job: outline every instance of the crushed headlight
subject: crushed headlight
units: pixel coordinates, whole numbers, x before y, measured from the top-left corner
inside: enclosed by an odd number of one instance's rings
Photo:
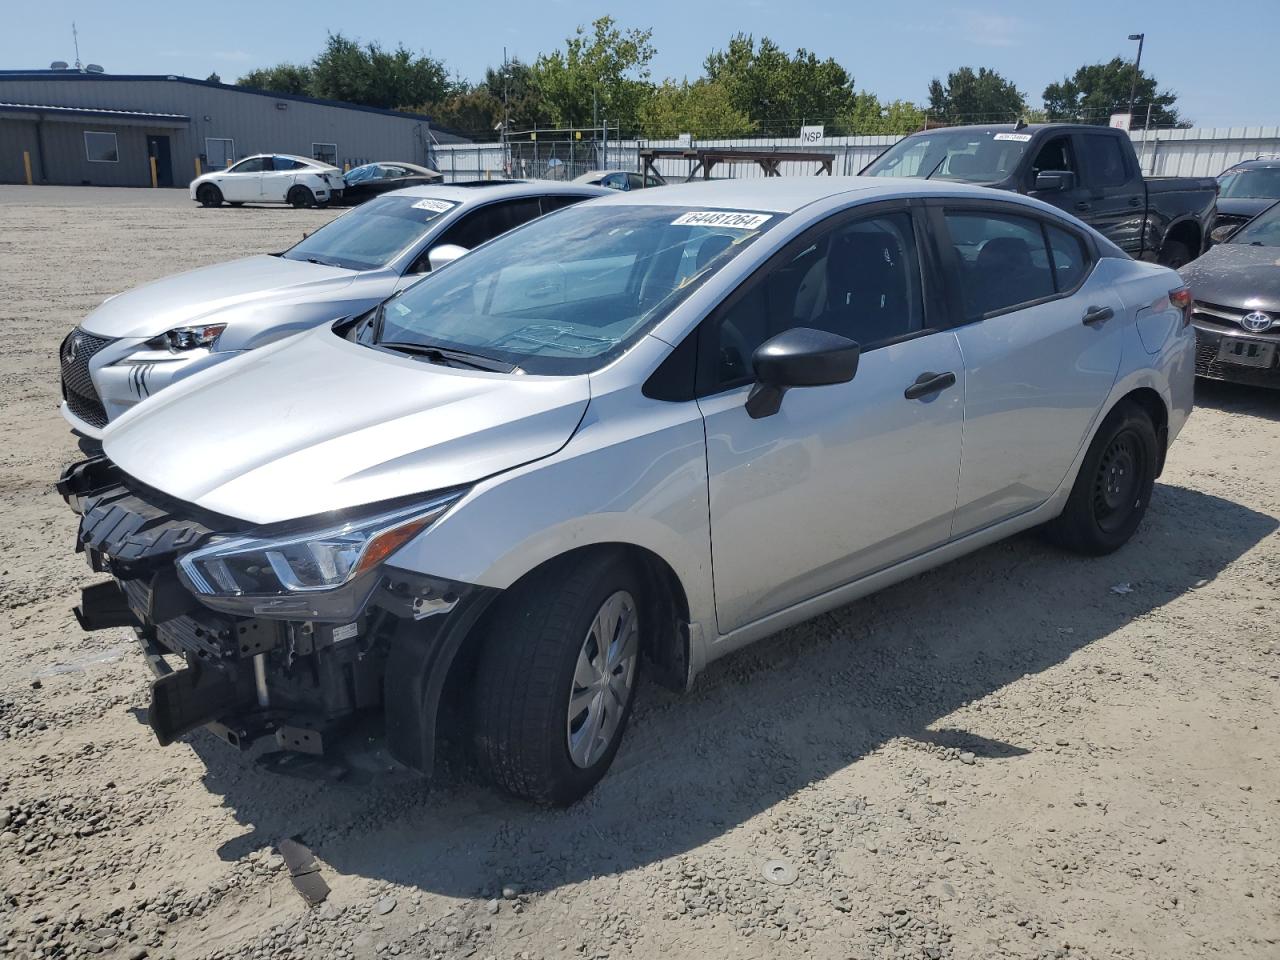
[[[227,324],[210,324],[175,328],[149,340],[145,345],[151,349],[166,349],[172,352],[177,352],[205,347],[212,347],[225,328]]]
[[[318,530],[266,538],[234,538],[217,541],[179,558],[178,573],[185,584],[203,603],[216,609],[253,615],[349,620],[368,597],[373,573],[388,557],[444,514],[463,494],[457,490],[416,505]]]
[[[1229,223],[1217,226],[1212,229],[1210,233],[1210,237],[1213,243],[1223,243],[1230,239],[1231,236],[1239,230],[1241,224],[1237,223]]]

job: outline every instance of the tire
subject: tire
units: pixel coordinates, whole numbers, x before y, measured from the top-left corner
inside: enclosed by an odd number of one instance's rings
[[[1187,245],[1179,241],[1166,241],[1163,246],[1159,258],[1159,264],[1173,269],[1177,269],[1187,264],[1194,258],[1191,250]]]
[[[315,197],[311,190],[304,186],[296,185],[288,191],[286,198],[287,201],[293,208],[312,207],[316,205]]]
[[[503,790],[541,805],[566,806],[583,797],[605,774],[617,752],[634,702],[644,625],[643,581],[620,555],[552,563],[511,590],[487,622],[473,688],[471,726],[474,758],[486,778]],[[598,645],[596,636],[615,634],[617,641]],[[595,667],[600,661],[608,665],[602,674]]]
[[[197,190],[196,197],[198,202],[204,207],[217,207],[221,205],[223,201],[223,196],[219,188],[215,185],[206,183],[201,185]]]
[[[1158,461],[1158,438],[1150,416],[1135,404],[1123,403],[1108,415],[1090,446],[1062,514],[1047,525],[1046,532],[1052,540],[1064,548],[1087,555],[1101,556],[1115,551],[1130,539],[1144,516],[1151,497]]]

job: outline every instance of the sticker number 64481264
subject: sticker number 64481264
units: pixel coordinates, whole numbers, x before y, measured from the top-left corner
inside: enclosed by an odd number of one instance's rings
[[[706,226],[747,230],[755,230],[772,218],[771,214],[728,211],[708,211],[687,212],[672,221],[672,225]]]

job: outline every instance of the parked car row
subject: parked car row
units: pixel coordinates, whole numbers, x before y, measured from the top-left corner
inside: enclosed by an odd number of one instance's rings
[[[441,173],[414,164],[399,162],[379,162],[362,165],[344,173],[332,165],[304,157],[280,154],[262,154],[247,157],[223,170],[210,171],[194,179],[189,186],[190,199],[206,207],[216,207],[225,202],[235,207],[247,203],[284,203],[295,207],[326,206],[331,203],[356,204],[390,191],[440,182]]]
[[[269,737],[283,752],[327,753],[360,716],[381,716],[391,754],[429,776],[439,729],[448,722],[492,781],[515,794],[552,805],[574,802],[604,775],[619,747],[641,678],[683,691],[710,662],[761,637],[1022,530],[1044,526],[1056,542],[1087,555],[1115,551],[1138,529],[1169,448],[1191,410],[1194,355],[1190,292],[1173,270],[1137,260],[1083,221],[1040,200],[926,175],[914,179],[812,178],[724,181],[628,191],[547,183],[417,187],[374,198],[286,251],[171,278],[110,299],[67,338],[62,354],[67,420],[101,442],[101,452],[66,469],[57,487],[80,517],[76,547],[105,579],[84,590],[76,615],[84,629],[132,626],[155,678],[148,720],[162,745],[202,726],[237,747]]]

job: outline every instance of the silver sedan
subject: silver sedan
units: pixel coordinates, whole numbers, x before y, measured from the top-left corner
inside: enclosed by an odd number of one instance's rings
[[[1018,532],[1043,525],[1059,544],[1089,555],[1118,550],[1138,529],[1170,445],[1191,412],[1194,344],[1188,291],[1173,271],[1133,260],[1082,223],[1036,200],[951,183],[817,178],[702,183],[618,194],[572,207],[511,232],[351,322],[319,328],[208,373],[122,417],[104,432],[105,455],[68,469],[59,488],[82,516],[79,546],[116,579],[86,592],[80,621],[91,629],[133,618],[153,666],[176,654],[198,665],[158,678],[149,719],[163,743],[201,724],[239,744],[270,733],[286,748],[321,751],[334,726],[363,711],[382,714],[393,755],[429,774],[441,701],[450,685],[480,766],[502,788],[543,803],[572,803],[604,774],[619,747],[640,676],[683,690],[709,662],[761,637]]]

